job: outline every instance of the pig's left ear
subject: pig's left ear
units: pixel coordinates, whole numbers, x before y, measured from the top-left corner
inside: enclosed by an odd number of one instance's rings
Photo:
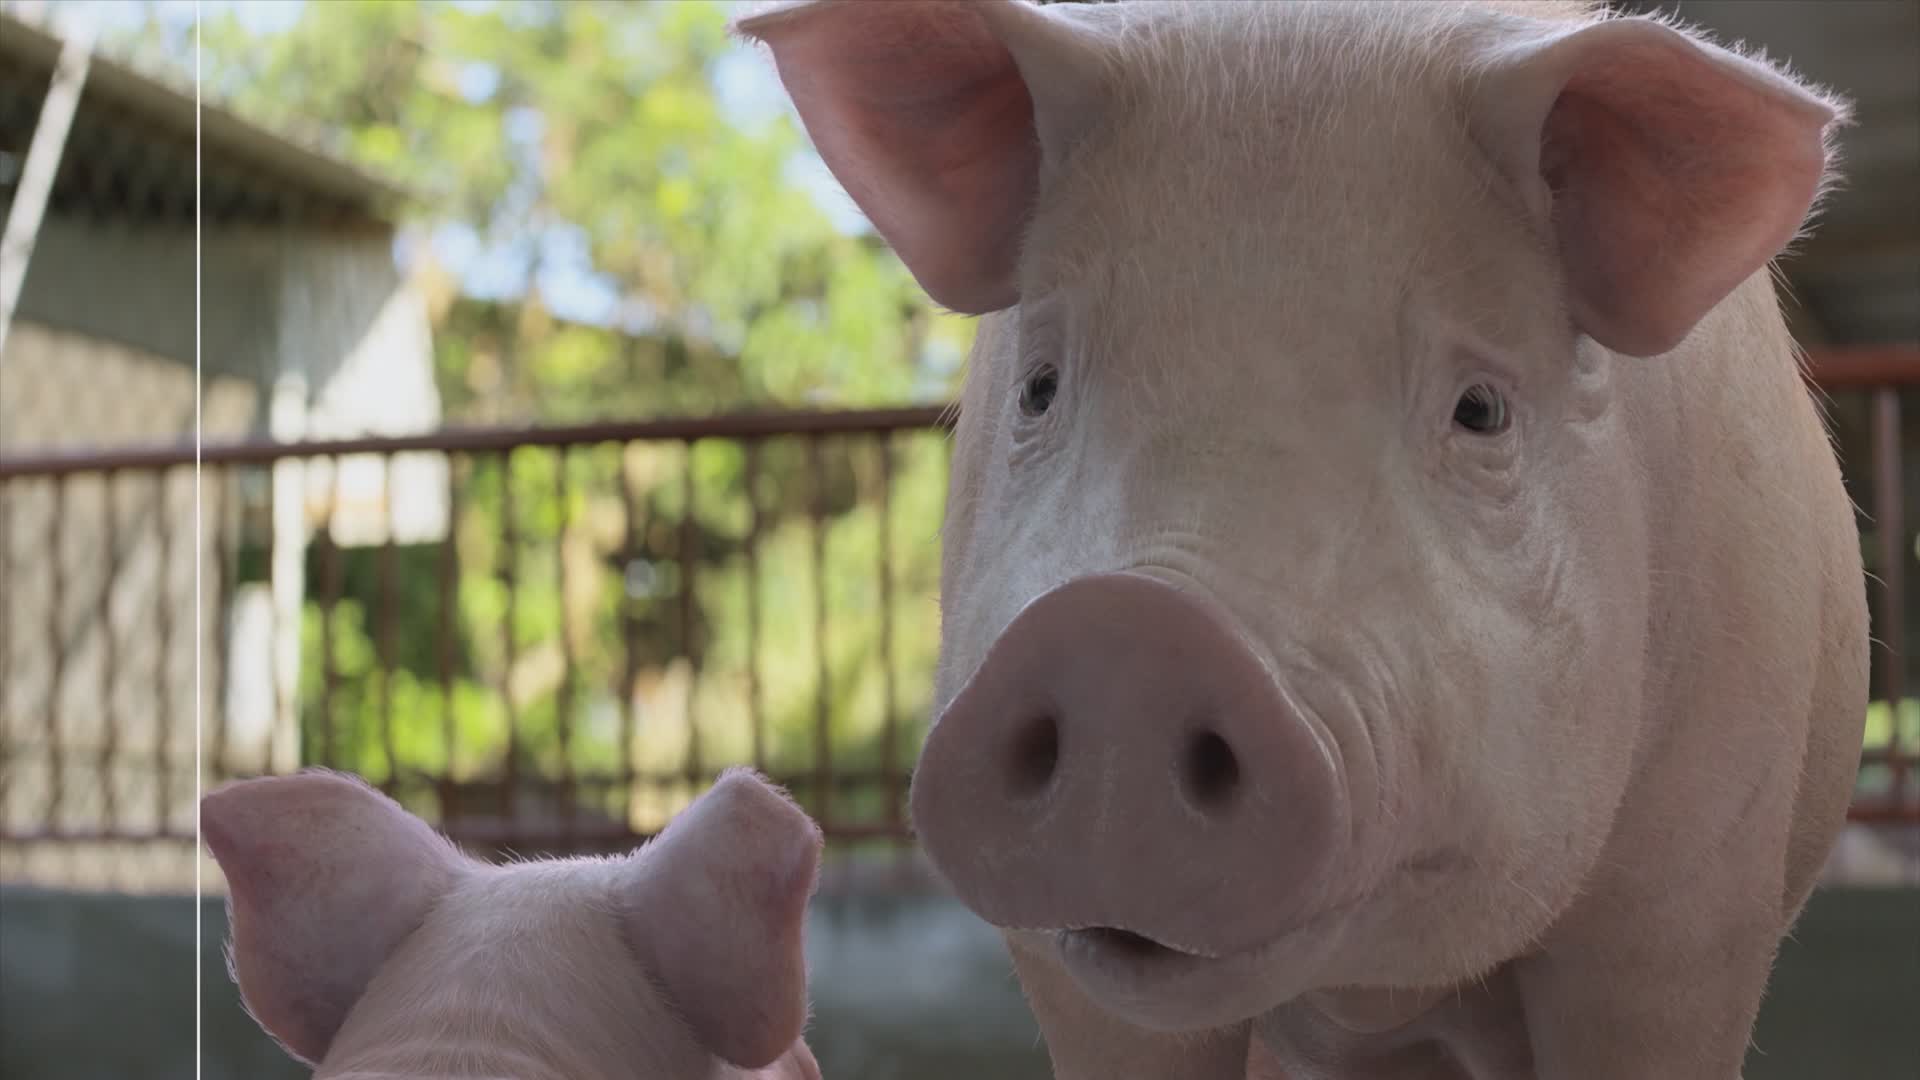
[[[202,833],[228,882],[231,939],[228,962],[246,1007],[259,1024],[297,1057],[313,1065],[322,1061],[337,1031],[386,959],[421,922],[463,866],[466,858],[429,827],[381,793],[346,775],[317,770],[288,776],[239,781],[205,795],[200,808]]]
[[[1800,229],[1828,174],[1830,130],[1845,114],[1839,101],[1817,95],[1767,64],[1716,47],[1650,18],[1616,18],[1497,47],[1488,54],[1474,91],[1470,122],[1477,138],[1522,185],[1536,214],[1550,221],[1566,276],[1572,317],[1579,329],[1613,351],[1641,357],[1668,352],[1716,305],[1783,250]]]
[[[819,829],[795,804],[747,769],[728,771],[633,859],[627,922],[629,940],[705,1049],[735,1065],[752,1070],[768,1066],[793,1046],[804,1029],[807,1007],[803,933],[804,912],[816,880],[821,848]]]

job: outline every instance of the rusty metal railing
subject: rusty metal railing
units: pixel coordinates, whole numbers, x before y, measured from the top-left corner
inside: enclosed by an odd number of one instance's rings
[[[788,786],[836,841],[908,841],[904,798],[930,689],[939,516],[946,466],[945,408],[764,414],[551,428],[456,429],[401,437],[203,446],[197,505],[190,446],[0,458],[0,572],[11,591],[0,650],[0,844],[190,840],[193,760],[203,754],[209,781],[320,763],[359,771],[469,845],[521,851],[619,848],[647,833],[728,763],[751,762]],[[1903,503],[1901,391],[1920,382],[1920,350],[1821,350],[1810,365],[1830,413],[1859,429],[1865,453],[1842,451],[1867,530],[1876,646],[1874,697],[1892,713],[1887,739],[1864,748],[1853,820],[1920,822],[1920,729],[1908,722],[1905,589],[1912,534]],[[190,667],[196,646],[206,688],[196,732]],[[190,602],[197,587],[207,632],[196,638]]]
[[[519,850],[576,850],[630,845],[727,764],[751,762],[788,786],[835,840],[906,839],[904,792],[931,671],[924,661],[936,627],[937,527],[947,461],[941,407],[852,412],[764,414],[551,428],[451,429],[418,436],[204,446],[199,453],[202,551],[197,566],[206,622],[198,741],[210,781],[322,763],[364,774],[466,843]],[[194,508],[181,495],[196,462],[191,446],[0,458],[0,570],[20,603],[0,624],[0,843],[116,842],[190,839],[194,697],[187,691]],[[916,670],[902,670],[901,635],[913,636]],[[148,564],[132,588],[122,572],[134,553]],[[250,709],[235,704],[237,685],[258,684]],[[805,690],[774,701],[775,683]],[[730,724],[731,745],[709,744]]]

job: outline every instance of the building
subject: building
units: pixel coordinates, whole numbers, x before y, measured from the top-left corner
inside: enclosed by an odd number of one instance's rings
[[[396,262],[396,218],[407,193],[329,154],[210,106],[200,112],[199,245],[196,250],[195,102],[192,90],[97,52],[86,65],[66,138],[53,140],[58,166],[33,234],[17,308],[0,344],[0,461],[191,442],[197,409],[205,441],[331,439],[432,431],[440,424],[427,302]],[[225,754],[282,769],[298,761],[295,713],[304,555],[314,527],[328,523],[341,546],[385,542],[390,501],[402,542],[430,542],[446,534],[446,461],[437,455],[414,455],[386,470],[378,460],[341,459],[337,475],[304,476],[299,462],[205,473],[197,506],[191,467],[0,481],[0,836],[23,822],[42,833],[192,834],[196,643],[202,647],[204,695],[226,695]],[[0,14],[0,218],[33,217],[22,176],[64,44],[54,27]],[[238,553],[199,542],[234,524],[268,564],[234,575]],[[27,847],[0,844],[0,878],[14,879]],[[34,878],[72,883],[66,870],[47,872],[43,834]],[[205,613],[203,641],[193,640],[195,580]],[[332,492],[331,506],[309,501],[313,492]]]

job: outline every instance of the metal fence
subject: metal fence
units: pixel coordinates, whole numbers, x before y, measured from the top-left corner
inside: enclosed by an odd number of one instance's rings
[[[195,753],[209,782],[321,763],[360,772],[468,845],[520,852],[621,848],[654,829],[724,766],[749,761],[788,786],[836,841],[906,840],[904,790],[926,710],[936,626],[937,531],[947,460],[941,408],[763,415],[556,428],[447,430],[419,436],[289,444],[244,442],[202,447],[197,498],[192,447],[0,458],[0,574],[9,592],[0,655],[0,845],[53,847],[191,841]]]
[[[654,829],[726,765],[750,761],[789,787],[837,843],[910,841],[904,798],[925,720],[937,634],[938,524],[948,458],[942,408],[760,415],[553,428],[447,430],[418,436],[297,444],[238,442],[202,448],[197,492],[191,447],[0,458],[0,578],[9,588],[0,651],[0,847],[23,850],[191,841],[196,753],[209,782],[321,763],[362,773],[463,842],[499,853],[623,848]],[[1822,353],[1817,371],[1829,411],[1872,449],[1849,459],[1849,482],[1864,510],[1875,624],[1875,699],[1906,700],[1906,571],[1913,531],[1903,511],[1901,385],[1920,381],[1908,353]],[[1920,822],[1920,722],[1892,705],[1888,736],[1864,749],[1854,820]]]

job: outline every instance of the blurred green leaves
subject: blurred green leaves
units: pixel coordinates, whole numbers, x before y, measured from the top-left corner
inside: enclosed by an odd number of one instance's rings
[[[1855,795],[1870,801],[1884,796],[1892,780],[1892,769],[1886,763],[1872,760],[1873,755],[1891,750],[1912,753],[1920,749],[1920,699],[1902,698],[1895,709],[1886,699],[1871,700],[1868,705],[1863,734],[1863,749],[1870,758],[1863,765],[1856,780]]]
[[[504,301],[525,307],[496,329],[482,358],[453,326],[440,362],[453,410],[529,421],[820,401],[850,406],[940,395],[951,388],[951,363],[923,362],[930,338],[943,356],[971,333],[970,322],[936,311],[896,259],[870,236],[843,234],[794,173],[811,151],[787,112],[757,116],[722,107],[721,82],[742,83],[768,65],[726,35],[727,6],[712,2],[426,3],[413,0],[309,1],[291,29],[256,38],[229,14],[205,29],[207,85],[242,113],[285,128],[334,128],[351,159],[411,186],[422,197],[411,213],[423,235],[475,237],[479,256],[432,244],[430,275],[462,276],[467,258],[482,257],[508,283],[533,283],[523,296],[510,287]],[[654,381],[636,377],[634,353],[673,346],[700,364],[655,364]],[[546,312],[601,307],[579,328]]]
[[[726,35],[726,6],[701,2],[309,0],[290,29],[256,36],[229,15],[203,28],[209,96],[283,130],[330,129],[338,151],[420,195],[406,213],[435,320],[436,376],[450,421],[560,423],[776,406],[864,406],[948,397],[973,324],[934,309],[896,259],[871,235],[843,231],[799,178],[807,141],[784,110],[729,107],[754,59]],[[937,632],[937,532],[945,481],[945,441],[928,433],[895,439],[886,491],[877,441],[772,439],[755,450],[724,442],[591,448],[458,460],[458,510],[452,549],[315,551],[308,581],[325,581],[321,559],[339,559],[343,591],[323,637],[317,595],[304,626],[302,697],[305,754],[403,785],[443,774],[474,783],[505,769],[511,718],[521,774],[616,774],[627,765],[666,772],[751,758],[753,715],[765,718],[760,753],[776,773],[811,771],[823,712],[837,767],[879,768],[888,724],[898,725],[894,766],[911,762],[928,697]],[[450,626],[442,625],[441,555],[458,559]],[[644,827],[674,806],[606,805]],[[881,812],[871,793],[849,792],[837,812]],[[382,593],[381,558],[399,559],[393,594]]]

